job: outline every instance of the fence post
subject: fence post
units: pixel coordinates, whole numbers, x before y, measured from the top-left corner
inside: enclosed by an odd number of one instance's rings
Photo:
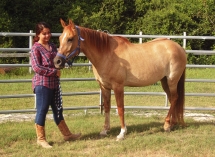
[[[104,108],[103,103],[102,92],[100,88],[100,113],[103,114],[103,106]]]
[[[29,49],[33,48],[32,47],[33,41],[33,36],[30,35],[29,38]],[[32,71],[32,68],[30,65],[29,70],[30,75]],[[29,64],[31,65],[31,59],[29,55]],[[30,33],[33,33],[33,30],[30,30]],[[30,53],[30,51],[28,52]],[[32,54],[30,54],[30,55],[31,55]]]
[[[141,45],[142,41],[142,38],[139,38],[139,42]],[[139,35],[142,35],[142,31],[141,32],[140,30]]]
[[[168,97],[166,93],[165,96],[165,107],[168,107]]]
[[[183,48],[186,49],[186,39],[183,39]],[[183,36],[186,36],[186,32],[183,32]]]

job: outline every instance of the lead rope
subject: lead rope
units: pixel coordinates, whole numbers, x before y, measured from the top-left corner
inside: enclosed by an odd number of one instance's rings
[[[62,106],[63,108],[62,104],[63,106],[62,93],[60,82],[60,80],[58,77],[58,82],[59,86],[58,87],[56,91],[55,89],[55,104],[57,108],[58,112],[57,113],[59,119],[59,113],[61,109],[62,111]]]

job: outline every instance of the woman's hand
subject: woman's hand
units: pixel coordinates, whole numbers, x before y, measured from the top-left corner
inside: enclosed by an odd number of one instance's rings
[[[56,74],[59,78],[61,75],[61,71],[59,70],[57,70],[57,74]]]

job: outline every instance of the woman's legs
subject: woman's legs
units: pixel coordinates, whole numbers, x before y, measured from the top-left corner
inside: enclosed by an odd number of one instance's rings
[[[40,145],[45,148],[51,148],[53,147],[49,145],[46,140],[45,131],[45,121],[47,112],[48,112],[50,101],[52,98],[53,92],[54,91],[43,86],[36,86],[35,90],[36,98],[36,106],[37,110],[35,120],[35,125],[37,137],[37,144]]]
[[[45,124],[46,115],[48,111],[49,107],[50,104],[52,99],[53,99],[53,92],[54,94],[53,90],[50,89],[46,87],[42,86],[37,86],[35,87],[36,101],[36,108],[37,110],[36,114],[35,123],[41,126],[44,126]]]
[[[36,125],[37,137],[37,143],[45,148],[50,148],[51,146],[46,142],[45,133],[45,127],[44,129],[45,123],[46,115],[48,111],[49,107],[50,104],[52,109],[55,123],[57,124],[59,129],[63,135],[64,136],[64,140],[68,141],[73,140],[80,138],[81,134],[72,134],[66,124],[64,120],[63,113],[63,108],[58,109],[57,105],[55,103],[55,99],[58,99],[55,94],[55,90],[50,89],[46,87],[41,86],[37,86],[35,89],[36,97],[36,103],[37,111],[35,121]]]

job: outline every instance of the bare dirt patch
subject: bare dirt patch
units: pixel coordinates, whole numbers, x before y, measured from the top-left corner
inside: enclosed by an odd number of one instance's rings
[[[9,122],[7,121],[16,122],[30,121],[34,120],[35,116],[35,113],[33,114],[15,113],[13,114],[0,114],[0,123]],[[215,121],[215,119],[214,115],[210,114],[202,113],[185,113],[184,116],[185,117],[194,119],[196,121]],[[150,112],[132,112],[134,115],[139,116],[151,117],[152,116],[166,116],[161,113],[154,111]],[[53,119],[53,115],[51,114],[47,114],[47,119]],[[88,112],[88,114],[92,114],[94,113]]]

